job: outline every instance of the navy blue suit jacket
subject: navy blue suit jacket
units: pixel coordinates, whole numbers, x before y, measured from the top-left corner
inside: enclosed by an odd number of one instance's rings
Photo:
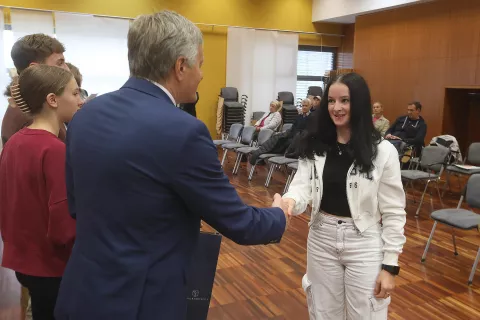
[[[201,218],[225,236],[240,244],[249,245],[279,242],[285,229],[285,216],[280,208],[260,209],[248,206],[243,203],[221,168],[216,150],[205,124],[175,106],[163,90],[147,80],[132,78],[119,90],[96,98],[84,106],[69,124],[67,142],[67,189],[71,215],[77,220],[77,236],[75,246],[62,281],[56,309],[56,318],[73,320],[110,319],[122,320],[143,319],[167,319],[177,320],[185,318],[187,297],[185,282],[186,268],[198,238]]]

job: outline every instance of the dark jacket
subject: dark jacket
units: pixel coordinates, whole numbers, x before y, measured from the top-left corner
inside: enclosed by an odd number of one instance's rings
[[[77,236],[74,248],[63,277],[56,306],[55,319],[62,320],[114,319],[118,320],[185,319],[187,304],[187,269],[199,237],[201,219],[227,237],[238,243],[248,245],[279,242],[285,229],[285,216],[280,208],[259,209],[244,204],[221,167],[216,148],[204,123],[176,107],[164,91],[149,81],[132,77],[120,90],[97,97],[78,111],[69,125],[66,146],[66,178],[68,201],[71,215],[77,220]]]
[[[394,122],[386,132],[385,135],[391,134],[400,138],[405,142],[410,145],[420,146],[424,146],[424,142],[427,131],[427,126],[424,120],[421,116],[418,120],[412,120],[407,116],[401,116]]]

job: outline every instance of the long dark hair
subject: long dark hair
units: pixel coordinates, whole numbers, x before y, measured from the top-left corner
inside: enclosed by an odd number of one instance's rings
[[[332,84],[341,83],[345,85],[349,88],[350,100],[350,120],[351,138],[348,144],[348,151],[354,159],[356,165],[360,168],[361,172],[369,172],[373,167],[373,159],[376,157],[378,144],[381,140],[381,135],[374,127],[371,112],[371,97],[369,88],[364,78],[355,72],[341,75],[329,82],[324,93],[319,109],[310,115],[307,123],[307,127],[302,137],[299,142],[298,153],[301,158],[314,159],[314,155],[324,156],[328,150],[336,145],[337,141],[337,134],[336,127],[331,118],[328,109],[328,100],[329,90]]]

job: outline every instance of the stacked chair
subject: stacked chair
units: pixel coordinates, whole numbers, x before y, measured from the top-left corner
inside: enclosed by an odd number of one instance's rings
[[[458,255],[454,231],[455,229],[470,230],[476,229],[480,232],[480,215],[470,210],[462,209],[461,206],[464,196],[462,195],[456,209],[444,209],[435,211],[431,213],[431,218],[435,221],[425,248],[421,261],[425,263],[426,256],[436,228],[438,223],[440,223],[452,227],[452,237],[454,250],[454,254]],[[470,208],[480,209],[480,174],[472,174],[469,179],[465,191],[465,199]],[[468,281],[468,284],[471,285],[473,281],[474,276],[480,257],[480,247],[478,248],[476,258],[472,267]]]
[[[293,123],[295,120],[298,114],[297,107],[296,109],[293,93],[291,92],[279,92],[278,95],[278,101],[282,101],[282,115],[283,123]]]
[[[237,88],[231,87],[226,87],[221,89],[220,96],[224,99],[223,104],[223,113],[222,132],[229,132],[231,125],[235,123],[245,124],[246,104],[247,106],[248,98],[245,94],[241,97],[241,101],[239,103],[239,94]]]
[[[323,95],[323,88],[319,86],[311,86],[308,88],[308,92],[307,95],[310,96],[318,96],[322,97]]]

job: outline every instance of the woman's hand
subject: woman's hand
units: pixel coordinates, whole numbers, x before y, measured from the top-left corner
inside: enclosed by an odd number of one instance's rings
[[[374,293],[375,297],[379,299],[384,299],[388,298],[393,291],[395,287],[395,280],[394,276],[387,271],[383,270],[381,270],[381,271],[377,278]]]
[[[287,209],[287,213],[291,216],[293,216],[293,210],[296,203],[297,202],[293,199],[289,198],[284,198],[282,199],[283,203],[283,207],[284,207]]]

